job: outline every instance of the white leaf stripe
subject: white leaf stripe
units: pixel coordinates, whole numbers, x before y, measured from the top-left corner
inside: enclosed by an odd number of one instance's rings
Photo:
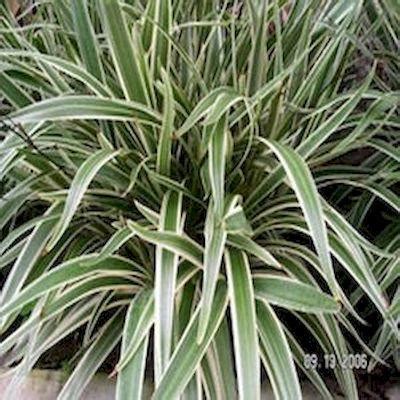
[[[192,316],[190,322],[178,344],[158,387],[153,396],[154,400],[173,399],[178,398],[195,372],[210,342],[214,336],[223,318],[227,306],[228,300],[226,286],[222,281],[217,287],[213,301],[212,310],[206,332],[201,343],[196,340],[198,330],[199,318],[199,307]]]
[[[229,234],[227,238],[227,243],[230,245],[247,252],[247,253],[252,255],[256,257],[267,264],[275,267],[276,268],[281,269],[282,267],[278,261],[268,250],[263,247],[259,245],[253,240],[243,235],[235,234]]]
[[[278,318],[270,306],[264,302],[257,301],[257,308],[258,328],[263,350],[262,359],[265,366],[276,397],[282,400],[287,400],[302,399],[301,389],[288,343]]]
[[[210,316],[212,303],[215,290],[222,261],[225,244],[227,235],[225,230],[219,226],[216,226],[216,223],[212,223],[212,231],[210,237],[206,238],[206,245],[204,257],[204,271],[202,296],[200,304],[201,309],[200,312],[200,318],[198,335],[197,340],[201,342],[205,334],[208,324],[208,320]]]
[[[205,239],[204,270],[199,329],[198,336],[198,341],[201,341],[205,333],[207,326],[216,285],[221,264],[227,235],[225,228],[219,223],[223,216],[224,209],[225,169],[227,141],[226,122],[225,118],[221,118],[215,125],[211,134],[211,139],[208,146],[208,167],[209,179],[211,184],[212,200],[210,203],[208,213],[208,220],[211,226],[204,228],[211,233],[206,232]]]
[[[34,230],[32,231],[23,247],[19,253],[17,258],[8,275],[1,292],[1,299],[0,304],[4,304],[9,301],[19,293],[29,274],[40,256],[46,245],[46,243],[49,239],[56,224],[56,219],[52,217],[52,219],[38,223]],[[44,214],[48,216],[60,215],[60,206],[52,207]]]
[[[95,33],[90,18],[86,1],[78,0],[72,0],[71,4],[74,27],[77,37],[81,56],[83,59],[87,69],[94,76],[101,81],[103,80],[103,73],[98,52],[98,45],[96,42]]]
[[[148,241],[155,245],[160,245],[174,253],[178,254],[192,263],[199,268],[203,268],[203,261],[202,263],[204,249],[198,244],[187,236],[170,232],[162,232],[149,230],[132,221],[128,221],[128,227],[144,240]]]
[[[326,274],[330,288],[335,296],[339,296],[331,258],[329,251],[328,238],[322,207],[318,192],[310,171],[303,159],[294,151],[287,147],[274,141],[270,141],[260,138],[263,143],[272,149],[280,161],[289,179],[290,184],[295,192],[303,212],[323,268]]]
[[[61,237],[67,228],[75,213],[85,193],[91,182],[98,172],[106,163],[119,154],[119,151],[111,152],[108,150],[99,150],[83,163],[78,170],[71,184],[61,218],[54,229],[52,237],[47,245],[47,249],[51,250]]]
[[[264,300],[271,304],[308,313],[317,313],[321,312],[334,313],[339,311],[339,304],[331,297],[323,293],[319,290],[310,285],[295,281],[289,278],[277,276],[265,276],[257,275],[253,277],[255,296]]]
[[[137,101],[144,104],[149,104],[149,99],[143,74],[141,70],[139,59],[139,55],[132,44],[132,40],[130,37],[126,21],[122,12],[121,5],[113,0],[103,0],[99,3],[100,7],[102,20],[106,33],[114,63],[125,95],[127,99]]]
[[[164,70],[162,76],[163,76],[165,91],[163,113],[164,115],[162,125],[157,152],[157,172],[163,175],[169,176],[170,174],[171,153],[172,143],[172,138],[174,127],[174,123],[175,113],[173,92],[169,77]]]
[[[69,119],[91,119],[118,120],[122,121],[129,120],[136,120],[150,124],[156,124],[160,122],[160,117],[156,112],[145,106],[135,102],[101,97],[78,95],[65,95],[59,97],[41,101],[23,108],[12,114],[10,116],[14,123],[21,123],[64,120]]]
[[[211,134],[211,139],[208,146],[208,169],[211,186],[214,208],[217,217],[222,217],[224,206],[225,171],[225,167],[227,146],[227,138],[225,118],[221,118],[215,125]]]
[[[84,356],[80,361],[58,396],[58,400],[67,400],[73,398],[79,398],[89,381],[103,362],[119,341],[121,336],[122,318],[121,312],[117,312],[99,334],[96,340],[86,352]]]
[[[118,374],[116,390],[116,400],[120,400],[141,399],[143,392],[144,377],[146,362],[146,356],[149,336],[146,336],[141,343],[136,353],[128,363],[126,367],[121,371]],[[121,353],[122,355],[126,353],[130,343],[134,337],[136,327],[139,321],[149,293],[148,291],[144,290],[137,294],[131,303],[126,314],[122,342]]]
[[[127,342],[125,351],[121,354],[120,359],[114,370],[115,372],[120,372],[127,368],[137,354],[143,342],[149,334],[149,333],[154,321],[154,291],[144,290],[143,295],[139,296],[137,305],[135,305],[135,309],[131,310],[136,315],[135,320],[135,326],[128,343]]]
[[[41,295],[49,292],[63,285],[69,284],[86,277],[96,272],[106,271],[110,275],[114,275],[127,274],[134,269],[134,264],[121,257],[113,256],[94,265],[93,261],[97,256],[97,254],[89,254],[70,259],[62,263],[28,285],[16,296],[11,299],[0,307],[0,316],[3,316],[14,311],[36,299]]]
[[[247,399],[260,399],[260,356],[258,351],[259,347],[258,341],[254,293],[249,264],[246,255],[240,250],[233,249],[225,252],[225,261],[228,278],[228,285],[232,320],[236,367],[238,378],[239,398],[244,400]]]
[[[170,357],[173,343],[173,329],[174,307],[177,271],[178,267],[179,255],[168,250],[164,249],[162,245],[158,245],[156,249],[155,284],[155,313],[154,336],[154,352],[155,374],[155,381],[157,385],[165,369]],[[165,194],[161,210],[159,230],[179,233],[181,221],[182,201],[182,194],[170,191]]]
[[[134,234],[129,228],[125,227],[115,232],[115,233],[104,246],[97,258],[93,261],[93,265],[105,259],[110,256],[126,243],[130,238],[134,236]]]
[[[343,104],[340,108],[321,125],[304,140],[300,144],[296,150],[299,155],[305,159],[309,158],[318,147],[331,136],[335,131],[346,119],[351,113],[359,102],[369,85],[373,76],[373,71],[372,71],[364,84],[351,96],[347,102]],[[260,185],[253,192],[247,200],[248,207],[253,208],[268,196],[282,181],[284,177],[284,171],[280,166],[272,172],[273,173],[266,177]]]

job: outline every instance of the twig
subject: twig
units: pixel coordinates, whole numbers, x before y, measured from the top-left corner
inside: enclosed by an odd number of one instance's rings
[[[47,154],[42,151],[33,141],[32,139],[25,130],[21,124],[15,124],[13,120],[6,115],[3,120],[0,121],[1,125],[0,129],[8,128],[10,130],[26,143],[28,147],[29,147],[36,151],[39,155],[43,157],[47,160],[52,164],[56,166],[59,171],[70,177],[71,175],[64,167]],[[4,119],[8,120],[11,124],[4,123]]]

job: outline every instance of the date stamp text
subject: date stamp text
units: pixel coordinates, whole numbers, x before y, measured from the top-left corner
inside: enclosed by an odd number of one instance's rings
[[[321,356],[314,354],[305,354],[303,361],[303,366],[307,369],[334,369],[338,368],[343,369],[366,369],[368,365],[367,355],[363,353],[358,353],[356,354],[350,354],[344,355],[340,357],[334,354],[325,354]]]

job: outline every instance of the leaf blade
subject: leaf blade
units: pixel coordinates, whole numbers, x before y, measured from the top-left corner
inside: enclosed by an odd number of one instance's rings
[[[65,206],[61,217],[54,229],[52,237],[47,245],[47,249],[51,250],[61,237],[66,230],[85,193],[91,182],[100,169],[109,161],[118,155],[120,151],[99,150],[87,159],[79,168],[71,184],[65,204]]]
[[[230,307],[232,318],[233,334],[236,364],[236,371],[238,376],[239,398],[244,399],[260,399],[261,395],[260,386],[260,362],[258,350],[259,346],[258,341],[254,294],[249,264],[245,253],[235,249],[225,251],[225,256],[228,279],[228,285],[230,301]]]

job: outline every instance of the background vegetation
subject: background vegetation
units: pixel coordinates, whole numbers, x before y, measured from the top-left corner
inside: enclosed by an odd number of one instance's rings
[[[63,350],[67,339],[80,343],[74,355],[67,351],[63,361],[73,371],[58,398],[75,400],[110,354],[121,353],[113,368],[117,376],[117,399],[141,399],[144,377],[154,382],[154,399],[259,399],[262,379],[269,379],[277,399],[301,399],[300,378],[309,380],[326,400],[339,391],[348,399],[359,398],[355,370],[339,366],[352,353],[367,353],[369,371],[384,363],[399,368],[399,249],[400,237],[398,184],[399,180],[399,4],[395,0],[313,1],[114,0],[26,1],[11,10],[3,1],[0,10],[0,86],[1,106],[0,177],[0,265],[2,276],[0,315],[2,361],[15,374],[9,396],[22,378],[53,349]],[[304,367],[305,354],[333,354],[338,366],[329,371]],[[336,381],[336,386],[326,384],[329,376]]]

